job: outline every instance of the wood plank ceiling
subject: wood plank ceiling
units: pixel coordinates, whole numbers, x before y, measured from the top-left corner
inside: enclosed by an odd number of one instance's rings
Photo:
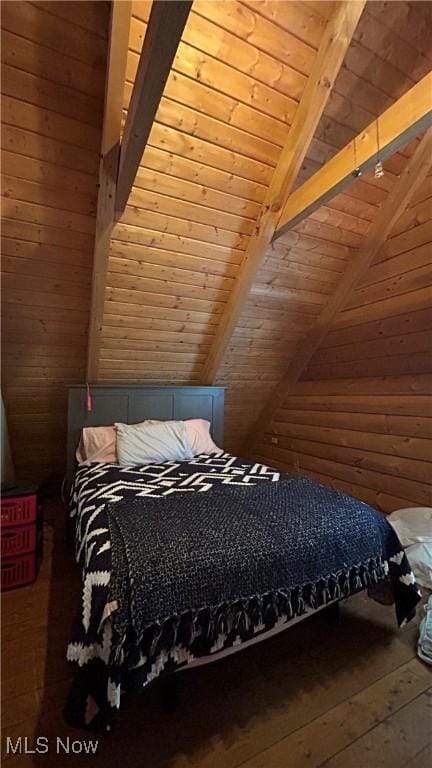
[[[125,215],[114,231],[99,374],[99,379],[123,378],[126,373],[145,380],[197,381],[222,308],[229,295],[286,134],[286,121],[290,122],[307,78],[245,41],[248,26],[258,18],[245,7],[234,4],[195,3],[181,44]],[[150,4],[134,3],[126,96],[128,101],[145,30]],[[282,47],[287,33],[264,19],[258,20],[262,48]],[[309,73],[316,50],[293,37],[293,44],[303,55],[305,73]],[[312,16],[315,47],[325,26],[322,17]],[[117,322],[127,303],[130,320],[126,319],[123,333]],[[264,82],[282,81],[279,90],[265,86]],[[226,20],[239,37],[229,33],[221,26]],[[257,69],[257,79],[248,76],[250,69]]]
[[[66,412],[66,386],[84,379],[87,344],[96,212],[97,180],[101,134],[109,4],[104,2],[75,3],[71,2],[1,2],[2,177],[2,391],[5,398],[11,444],[17,476],[21,480],[46,480],[52,476],[61,477],[65,461]]]
[[[288,400],[291,393],[297,389],[297,384],[326,337],[338,313],[348,305],[372,264],[384,246],[394,227],[418,193],[431,171],[432,161],[432,126],[417,144],[416,148],[380,209],[380,215],[375,218],[354,257],[349,262],[331,296],[310,331],[298,346],[290,361],[287,369],[264,410],[254,431],[258,432],[267,427],[282,404]],[[427,286],[432,276],[430,262],[421,272]],[[365,303],[373,302],[373,290],[365,289]],[[390,287],[386,286],[384,292],[389,291]],[[424,207],[425,213],[429,200]]]
[[[432,321],[432,175],[428,175],[405,210],[371,265],[334,319],[331,327],[297,385],[263,428],[254,434],[253,456],[291,472],[311,475],[320,482],[328,483],[386,511],[404,507],[431,505],[432,498],[431,452],[432,438],[432,364],[431,343]]]
[[[214,2],[195,0],[124,215],[113,230],[106,289],[98,381],[198,382],[222,312],[238,274],[256,219],[316,56],[332,4],[324,2]],[[330,297],[347,263],[356,253],[381,206],[416,145],[416,140],[385,162],[386,175],[378,180],[367,174],[272,245],[259,272],[216,379],[227,387],[227,449],[239,452],[258,413],[282,375],[298,342],[303,338]],[[299,175],[299,185],[431,69],[430,12],[429,4],[368,2]],[[150,2],[133,2],[124,105],[127,109],[149,13]]]

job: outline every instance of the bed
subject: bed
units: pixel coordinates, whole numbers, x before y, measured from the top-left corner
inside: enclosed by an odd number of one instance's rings
[[[261,641],[324,608],[365,589],[380,602],[394,601],[399,626],[413,617],[420,594],[400,542],[385,517],[367,505],[336,490],[315,483],[308,477],[288,476],[272,468],[221,452],[198,455],[189,460],[126,466],[103,462],[76,467],[75,453],[82,427],[92,425],[133,424],[147,419],[168,420],[200,418],[211,422],[214,441],[223,447],[223,389],[218,387],[155,387],[137,386],[92,386],[92,409],[88,411],[86,387],[72,387],[69,392],[67,481],[70,489],[70,513],[75,529],[76,557],[82,572],[81,605],[67,649],[67,657],[75,666],[75,678],[65,706],[65,719],[73,726],[109,729],[120,706],[121,694],[129,689],[141,689],[160,677],[217,659]]]

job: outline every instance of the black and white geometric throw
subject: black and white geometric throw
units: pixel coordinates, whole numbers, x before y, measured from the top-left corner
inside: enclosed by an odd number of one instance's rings
[[[64,712],[69,723],[76,725],[109,723],[120,702],[120,690],[129,684],[144,686],[160,674],[173,671],[193,660],[241,643],[326,602],[346,596],[383,580],[392,583],[399,623],[413,615],[419,596],[401,544],[383,516],[363,503],[303,477],[289,477],[267,467],[224,454],[220,456],[200,456],[190,461],[138,467],[101,464],[78,468],[73,486],[71,512],[76,520],[76,555],[82,569],[82,608],[68,650],[68,658],[81,667]]]
[[[68,647],[67,658],[81,666],[96,657],[107,663],[110,651],[110,636],[111,628],[107,620],[117,606],[109,600],[109,588],[111,572],[111,542],[106,509],[107,505],[137,499],[168,497],[173,494],[190,494],[206,492],[215,485],[257,484],[263,482],[276,482],[280,476],[279,472],[260,464],[247,462],[226,453],[220,456],[201,455],[189,461],[169,462],[157,465],[122,467],[116,464],[95,464],[78,468],[71,491],[70,514],[75,521],[76,558],[81,567],[83,584],[81,614],[75,625],[73,637]]]

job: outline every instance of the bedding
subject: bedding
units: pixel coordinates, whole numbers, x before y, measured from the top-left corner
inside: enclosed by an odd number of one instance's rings
[[[105,463],[117,462],[116,438],[117,439],[116,431],[114,426],[103,426],[99,427],[87,427],[83,428],[79,444],[76,453],[76,458],[79,464],[86,462],[91,463],[96,462]]]
[[[131,425],[119,423],[114,424],[117,431],[117,447],[118,463],[123,466],[149,464],[173,460],[175,461],[191,459],[193,456],[184,421],[166,421],[137,425]]]
[[[202,419],[187,419],[182,422],[185,426],[188,439],[192,452],[193,457],[203,454],[211,455],[212,454],[222,454],[223,450],[216,445],[213,440],[210,432],[211,424],[208,420]],[[157,420],[148,420],[143,424],[159,424],[164,422]]]
[[[185,429],[187,439],[181,441],[184,453],[183,458],[190,458],[203,454],[220,454],[224,452],[214,443],[210,433],[211,423],[204,419],[189,419],[182,421],[173,421],[145,420],[134,425],[123,424],[95,427],[83,427],[81,437],[75,454],[78,463],[127,463],[119,461],[117,443],[118,429],[120,425],[120,439],[121,447],[125,442],[130,427],[133,433],[135,427],[148,427],[154,425],[162,425],[165,430],[167,424],[177,424],[179,429]],[[162,460],[168,460],[174,457],[165,454]],[[128,463],[142,463],[138,461],[132,461]]]
[[[188,461],[129,467],[101,464],[78,468],[72,490],[71,513],[76,519],[76,553],[83,577],[82,604],[67,654],[78,670],[64,712],[69,724],[108,727],[119,707],[121,690],[146,686],[160,674],[174,672],[193,661],[241,645],[331,601],[377,585],[391,586],[399,625],[413,617],[420,595],[396,533],[380,513],[340,492],[318,484],[305,477],[290,477],[260,464],[253,464],[225,453],[218,457],[203,455]]]
[[[190,446],[192,450],[193,456],[197,456],[201,454],[222,454],[223,452],[214,442],[211,436],[210,431],[211,423],[204,419],[189,419],[184,422]]]

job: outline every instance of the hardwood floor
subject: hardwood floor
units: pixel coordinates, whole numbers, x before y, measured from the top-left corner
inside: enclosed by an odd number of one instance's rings
[[[393,607],[382,607],[361,594],[342,605],[340,625],[331,628],[319,614],[270,640],[210,666],[179,674],[182,708],[170,715],[161,711],[158,686],[125,701],[113,733],[101,736],[71,729],[63,724],[61,711],[71,675],[65,659],[65,648],[79,593],[79,578],[64,540],[64,514],[59,504],[49,503],[46,514],[44,562],[36,584],[2,595],[2,669],[3,753],[9,736],[14,745],[19,737],[29,737],[27,748],[34,748],[35,736],[48,737],[48,754],[4,755],[4,765],[10,768],[40,764],[48,766],[124,766],[128,768],[314,768],[425,768],[432,763],[432,682],[430,668],[416,658],[415,648],[421,614],[401,631],[397,629]],[[57,736],[64,741],[98,739],[96,755],[56,753]]]

